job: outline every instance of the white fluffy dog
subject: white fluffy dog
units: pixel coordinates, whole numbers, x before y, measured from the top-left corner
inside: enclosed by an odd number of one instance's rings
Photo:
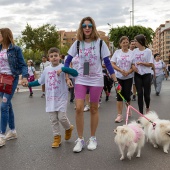
[[[127,147],[127,156],[131,161],[131,158],[134,154],[136,150],[137,152],[137,156],[135,157],[140,157],[141,152],[141,148],[144,146],[145,140],[145,135],[143,129],[142,129],[140,124],[138,124],[134,121],[127,125],[119,126],[114,130],[115,135],[116,134],[115,138],[115,142],[118,146],[121,154],[121,156],[120,160],[123,160],[125,157],[125,150]]]
[[[168,120],[163,120],[159,119],[158,115],[153,111],[147,112],[149,113],[144,116],[148,118],[157,125],[153,127],[152,123],[151,123],[143,117],[140,117],[138,121],[144,128],[145,133],[150,143],[152,143],[155,148],[158,148],[158,146],[162,146],[165,153],[169,153],[168,152],[170,144],[170,121]]]

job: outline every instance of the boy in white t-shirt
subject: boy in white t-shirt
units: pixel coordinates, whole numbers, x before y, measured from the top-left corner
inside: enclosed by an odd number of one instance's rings
[[[59,122],[64,127],[65,131],[65,140],[69,140],[71,138],[73,127],[73,125],[71,125],[66,113],[67,109],[68,91],[68,89],[65,78],[65,74],[63,72],[58,75],[58,70],[63,70],[63,64],[59,63],[60,59],[59,54],[59,50],[54,47],[49,49],[48,53],[51,64],[50,66],[46,67],[41,76],[37,81],[32,82],[28,84],[29,88],[31,86],[36,86],[45,84],[46,96],[46,112],[48,112],[51,123],[54,139],[53,144],[52,142],[52,147],[55,148],[59,147],[61,143],[61,135],[60,131]],[[71,82],[67,81],[68,85],[72,86]],[[72,69],[68,68],[67,69],[75,71]]]

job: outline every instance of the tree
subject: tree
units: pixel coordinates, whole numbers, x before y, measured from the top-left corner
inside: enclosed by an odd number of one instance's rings
[[[38,51],[44,52],[44,54],[47,54],[48,50],[52,47],[59,47],[59,36],[57,31],[56,30],[56,26],[54,25],[46,24],[37,28],[35,28],[33,29],[28,23],[24,31],[22,31],[22,41],[25,45],[26,50],[27,49],[30,49],[35,52]]]
[[[155,33],[154,32],[151,28],[147,28],[142,26],[131,26],[127,27],[125,26],[121,26],[123,27],[112,28],[110,29],[109,36],[110,41],[112,41],[113,42],[115,47],[118,48],[119,46],[119,41],[122,36],[126,36],[130,39],[128,40],[133,40],[136,35],[140,34],[144,34],[144,35],[146,38],[148,44],[151,44]]]
[[[66,46],[61,46],[60,50],[60,54],[62,54],[67,55],[68,49],[69,51],[69,46],[65,45]]]

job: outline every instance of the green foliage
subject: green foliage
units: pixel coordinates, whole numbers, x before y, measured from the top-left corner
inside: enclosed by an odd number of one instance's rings
[[[34,29],[29,25],[27,23],[26,29],[22,31],[22,35],[21,40],[24,44],[26,49],[30,49],[34,52],[35,52],[39,51],[45,53],[43,54],[47,54],[48,50],[52,47],[59,47],[59,36],[57,31],[56,30],[56,26],[54,25],[47,24]]]
[[[121,26],[123,27],[111,28],[109,33],[110,41],[113,41],[115,47],[118,48],[119,46],[119,41],[122,36],[125,36],[129,37],[129,40],[133,40],[136,35],[140,34],[144,34],[146,38],[148,44],[151,44],[155,33],[154,32],[151,28],[147,28],[142,26],[131,26],[127,27],[125,26]]]
[[[38,65],[39,67],[39,65],[42,61],[42,56],[45,54],[43,52],[37,51],[33,51],[29,49],[24,49],[23,52],[24,58],[27,63],[27,60],[31,60],[29,59],[34,60],[32,61],[36,64],[34,65]]]
[[[68,49],[69,51],[69,46],[65,46],[67,45],[63,46],[60,48],[60,54],[67,55]]]

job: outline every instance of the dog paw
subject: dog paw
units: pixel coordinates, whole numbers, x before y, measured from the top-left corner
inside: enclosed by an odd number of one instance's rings
[[[131,156],[129,155],[127,155],[127,157],[130,161],[131,160]]]
[[[124,156],[123,155],[120,159],[120,160],[124,160]]]
[[[158,145],[154,144],[153,145],[154,148],[158,148]]]
[[[139,153],[136,157],[136,158],[140,158],[140,154]]]
[[[164,153],[168,154],[168,150],[164,150]]]

